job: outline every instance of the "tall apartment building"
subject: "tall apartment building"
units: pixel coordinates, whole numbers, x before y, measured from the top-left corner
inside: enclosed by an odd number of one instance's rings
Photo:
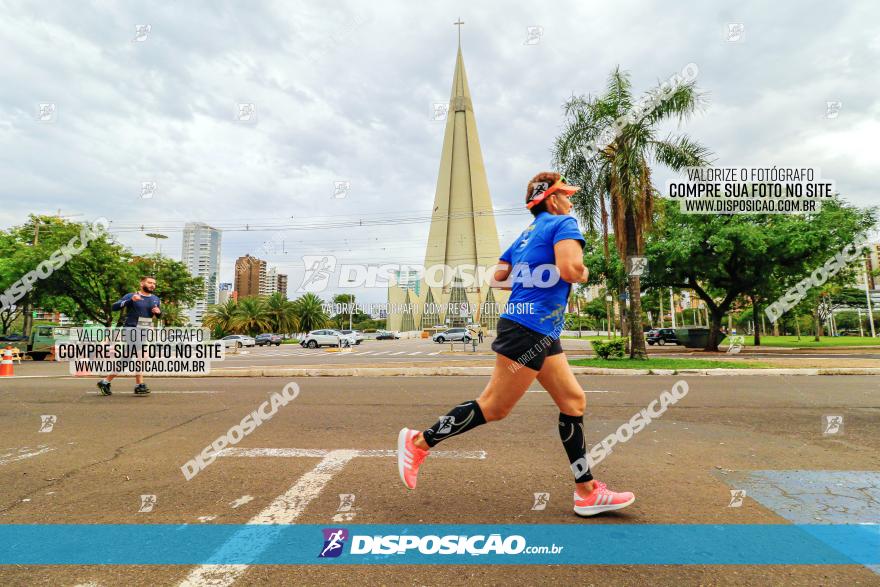
[[[269,296],[277,291],[277,269],[273,267],[267,270],[260,283],[260,295],[265,296]]]
[[[203,297],[191,307],[184,309],[192,325],[201,325],[202,318],[208,306],[216,304],[218,300],[218,281],[220,268],[221,240],[221,231],[201,222],[185,223],[183,234],[181,259],[192,275],[203,278],[205,288]]]
[[[286,300],[287,297],[288,276],[285,274],[280,274],[280,272],[277,276],[277,287],[276,291],[281,292]]]
[[[263,287],[265,283],[267,271],[267,265],[266,261],[247,255],[237,259],[235,265],[235,274],[234,285],[235,291],[239,300],[244,297],[255,296],[263,294]]]

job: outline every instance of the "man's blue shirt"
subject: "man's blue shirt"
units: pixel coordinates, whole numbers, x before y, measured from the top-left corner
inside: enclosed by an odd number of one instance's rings
[[[152,307],[160,307],[160,301],[157,296],[140,294],[142,300],[136,301],[131,300],[135,293],[129,293],[111,306],[112,311],[118,311],[127,307],[127,313],[124,325],[126,327],[134,327],[138,326],[138,318],[153,318]]]

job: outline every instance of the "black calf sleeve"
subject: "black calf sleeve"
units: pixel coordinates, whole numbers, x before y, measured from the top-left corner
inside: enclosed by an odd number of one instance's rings
[[[586,482],[593,479],[586,456],[586,448],[583,427],[583,417],[566,415],[560,412],[559,417],[559,429],[560,437],[569,459],[576,483]]]
[[[477,402],[473,400],[461,404],[452,409],[447,415],[442,417],[433,426],[422,433],[425,441],[431,448],[441,441],[486,423],[485,418]]]

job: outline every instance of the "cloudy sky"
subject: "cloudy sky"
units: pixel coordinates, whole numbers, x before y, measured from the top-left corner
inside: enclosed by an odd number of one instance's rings
[[[200,220],[223,229],[221,281],[231,281],[234,258],[250,252],[289,274],[292,294],[301,282],[303,254],[333,254],[339,262],[422,263],[429,225],[426,221],[377,226],[369,222],[384,218],[424,218],[430,215],[445,123],[432,120],[432,103],[448,101],[456,52],[456,19],[463,19],[462,45],[492,198],[497,210],[521,206],[526,180],[549,165],[549,147],[562,122],[561,104],[573,94],[599,93],[615,65],[630,71],[636,92],[643,92],[693,62],[699,67],[697,83],[710,97],[706,110],[680,128],[713,150],[718,165],[819,167],[850,202],[875,205],[880,130],[880,4],[866,0],[858,2],[738,2],[722,7],[710,2],[651,3],[647,2],[379,2],[342,4],[310,2],[141,2],[49,3],[0,2],[0,48],[5,56],[0,98],[0,228],[22,223],[29,213],[62,213],[78,220],[107,217],[119,231],[119,239],[140,254],[155,250],[149,231],[168,234],[162,251],[179,259],[183,223]],[[497,217],[502,250],[531,219],[524,211]],[[357,291],[360,301],[384,302],[385,290]],[[238,121],[237,104],[253,104],[256,114],[249,122]],[[367,225],[321,230],[321,223],[362,221]],[[351,182],[346,198],[333,198],[337,181]],[[157,183],[152,197],[142,198],[143,182]],[[661,186],[671,175],[659,168],[654,177]],[[540,37],[527,43],[529,27],[540,27]],[[40,103],[54,107],[40,121]]]

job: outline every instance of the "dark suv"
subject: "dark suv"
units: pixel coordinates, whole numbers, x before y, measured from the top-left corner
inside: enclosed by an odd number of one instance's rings
[[[661,345],[668,343],[675,344],[679,344],[674,329],[668,328],[661,328],[659,329],[653,329],[648,332],[646,338],[649,345],[654,345],[655,343]]]
[[[256,346],[272,345],[279,346],[282,342],[282,338],[279,334],[265,333],[259,335],[255,337]]]

